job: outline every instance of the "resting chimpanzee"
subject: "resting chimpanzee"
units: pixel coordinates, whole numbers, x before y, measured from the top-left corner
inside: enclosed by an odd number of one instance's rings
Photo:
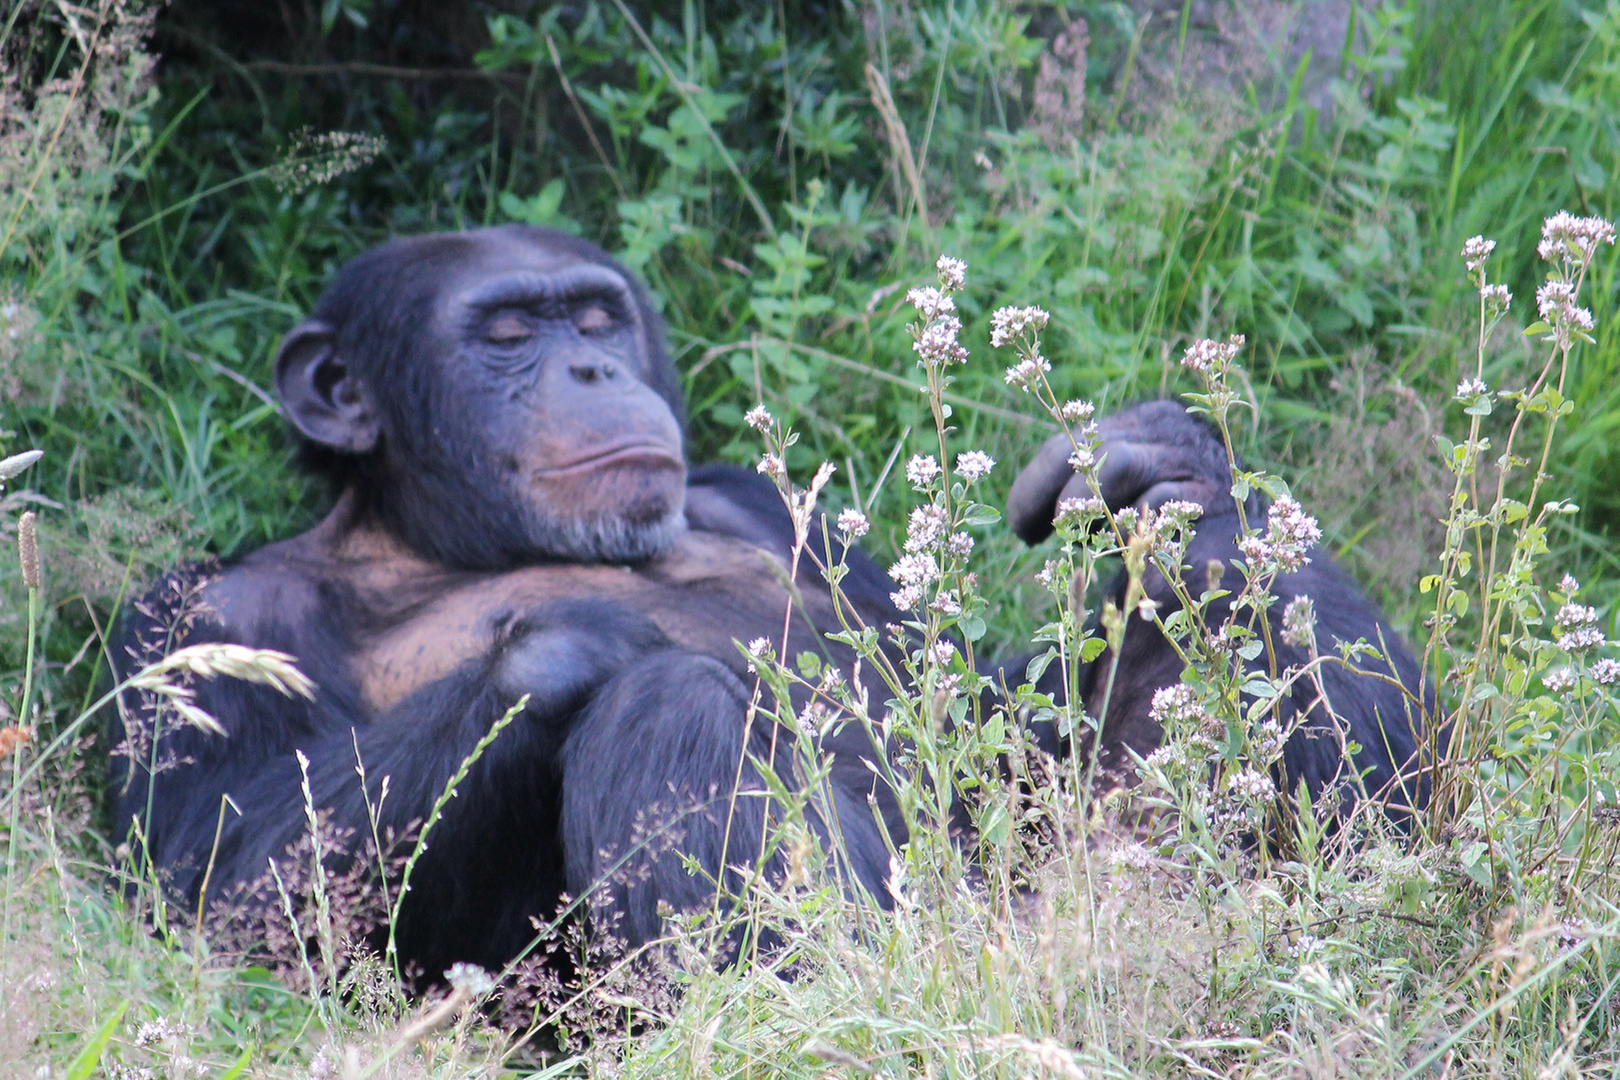
[[[259,877],[307,828],[297,751],[307,757],[314,802],[336,828],[372,835],[355,759],[363,759],[374,807],[389,776],[380,827],[402,831],[425,818],[444,785],[494,721],[527,693],[527,710],[496,739],[460,786],[416,868],[397,934],[402,953],[431,974],[460,959],[495,967],[518,951],[564,891],[583,896],[662,814],[681,814],[677,845],[609,886],[621,934],[635,944],[658,933],[660,901],[685,910],[712,896],[711,881],[758,853],[764,799],[743,795],[733,820],[713,809],[761,785],[741,747],[768,761],[777,738],[764,719],[747,720],[752,678],[736,642],[781,635],[789,597],[783,569],[793,530],[774,488],[748,469],[686,467],[679,386],[641,287],[596,246],[551,231],[508,227],[393,240],[344,266],[307,321],[289,333],[276,362],[276,387],[309,466],[334,482],[337,504],[315,529],[241,557],[210,578],[184,570],[127,617],[121,663],[128,667],[182,644],[223,640],[292,654],[319,689],[310,702],[229,678],[199,683],[197,699],[229,736],[176,726],[158,751],[119,765],[118,829],[138,818],[152,859],[189,903]],[[1104,422],[1106,499],[1116,507],[1183,496],[1213,508],[1229,504],[1227,462],[1208,429],[1171,403],[1151,403]],[[868,763],[884,751],[852,724],[827,736],[834,803],[850,870],[883,903],[889,858],[882,829],[904,842],[893,798]],[[1414,751],[1413,731],[1397,687],[1328,669],[1334,708],[1349,720],[1369,789],[1385,788]],[[1152,628],[1134,619],[1102,741],[1104,755],[1149,748],[1159,736],[1145,712],[1154,689],[1176,682],[1181,664]],[[1321,639],[1396,639],[1354,587],[1322,555],[1276,591],[1315,597]],[[1031,541],[1049,531],[1056,498],[1073,476],[1062,451],[1047,447],[1017,484],[1011,521]],[[837,625],[825,585],[803,570],[790,652],[815,648],[850,672],[849,653],[822,636]],[[869,625],[898,622],[886,577],[855,551],[844,589]],[[1289,750],[1289,771],[1319,788],[1342,772],[1337,740],[1300,740]],[[1207,558],[1233,563],[1234,520],[1212,508],[1188,555],[1200,583]],[[128,702],[138,745],[150,745],[152,714]],[[190,617],[176,608],[193,580],[202,604]],[[1403,652],[1398,676],[1411,687],[1419,678]],[[223,794],[235,802],[216,843]],[[710,876],[688,874],[683,852]],[[1051,730],[1032,734],[1057,752]]]

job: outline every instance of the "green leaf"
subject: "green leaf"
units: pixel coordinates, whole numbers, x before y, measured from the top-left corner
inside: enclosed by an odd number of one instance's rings
[[[1459,862],[1466,876],[1483,888],[1490,888],[1495,884],[1491,863],[1488,857],[1489,847],[1482,841],[1474,841],[1459,854]]]
[[[1087,663],[1095,661],[1106,648],[1106,641],[1100,636],[1095,636],[1087,639],[1080,644],[1079,655],[1082,662]]]
[[[964,615],[958,621],[958,628],[966,639],[971,642],[976,642],[982,639],[986,631],[986,625],[983,619],[975,615]]]
[[[236,1080],[245,1070],[252,1058],[255,1047],[250,1044],[232,1065],[220,1076],[218,1080]]]
[[[986,526],[995,524],[1001,521],[1002,515],[995,508],[982,504],[974,503],[966,507],[963,520],[966,524],[974,526]]]
[[[1552,328],[1544,321],[1538,321],[1531,324],[1522,331],[1523,336],[1535,336],[1550,333]]]
[[[1056,649],[1050,647],[1043,652],[1031,658],[1026,667],[1025,681],[1032,685],[1038,683],[1051,663],[1058,655]]]
[[[990,808],[980,819],[980,833],[984,842],[992,846],[999,846],[1005,842],[1010,832],[1010,818],[1005,808],[998,804]]]
[[[75,1058],[66,1071],[66,1080],[87,1080],[95,1071],[108,1044],[132,1001],[126,998],[108,1017]]]

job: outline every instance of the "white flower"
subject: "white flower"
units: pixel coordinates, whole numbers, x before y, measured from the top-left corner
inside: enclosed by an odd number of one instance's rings
[[[920,312],[929,317],[950,313],[955,310],[954,299],[932,286],[914,288],[908,291],[906,299]]]
[[[1559,587],[1566,594],[1573,595],[1579,591],[1580,587],[1578,580],[1571,575],[1567,573],[1562,576]]]
[[[1563,696],[1575,687],[1577,681],[1575,672],[1572,668],[1567,667],[1542,675],[1542,683],[1548,691]]]
[[[1542,239],[1537,252],[1545,261],[1556,262],[1564,259],[1584,265],[1590,258],[1600,243],[1615,244],[1616,228],[1606,220],[1596,217],[1576,217],[1564,210],[1544,220]]]
[[[920,586],[936,580],[940,574],[934,560],[919,554],[906,554],[889,568],[889,576],[903,586]]]
[[[945,547],[947,554],[960,560],[965,560],[970,556],[975,543],[972,537],[965,533],[957,532],[951,534],[946,541]]]
[[[494,980],[485,969],[475,964],[464,962],[456,962],[445,973],[446,981],[456,990],[461,991],[473,998],[479,998],[491,992],[495,988]]]
[[[1479,293],[1488,306],[1498,311],[1505,311],[1509,309],[1513,296],[1504,284],[1485,284],[1480,286]]]
[[[1071,400],[1064,403],[1060,409],[1060,414],[1063,420],[1071,422],[1090,420],[1095,413],[1095,405],[1089,401]]]
[[[1204,375],[1214,375],[1226,372],[1247,340],[1241,335],[1231,335],[1224,344],[1208,339],[1197,339],[1184,353],[1181,363],[1185,367]]]
[[[1595,682],[1603,686],[1613,685],[1620,680],[1620,660],[1609,658],[1604,658],[1597,661],[1591,666],[1590,673]]]
[[[956,462],[956,474],[967,483],[973,483],[990,473],[996,463],[988,454],[982,451],[973,450],[958,454]]]
[[[1149,717],[1162,728],[1174,730],[1187,730],[1202,727],[1210,720],[1210,716],[1200,703],[1194,690],[1182,683],[1156,690],[1152,696]]]
[[[1185,525],[1201,517],[1205,510],[1201,504],[1187,500],[1166,500],[1157,509],[1161,525]]]
[[[1301,957],[1309,955],[1323,944],[1322,939],[1310,934],[1301,934],[1296,942],[1290,945],[1287,951],[1291,957]]]
[[[1055,560],[1046,560],[1041,571],[1037,572],[1035,576],[1037,581],[1049,589],[1055,589],[1064,579],[1064,565]]]
[[[1153,751],[1145,760],[1145,764],[1148,768],[1168,772],[1173,772],[1180,768],[1185,767],[1188,763],[1185,748],[1177,743],[1168,743]]]
[[[1560,635],[1557,640],[1557,645],[1566,652],[1573,653],[1582,652],[1605,644],[1606,638],[1603,632],[1595,627],[1584,627]]]
[[[966,265],[964,261],[946,256],[942,254],[936,262],[936,269],[941,287],[949,291],[961,290],[965,284]]]
[[[920,587],[913,585],[908,585],[895,592],[890,594],[891,601],[898,610],[905,611],[913,610],[922,600],[922,591]]]
[[[920,491],[941,475],[941,468],[937,460],[930,455],[920,454],[913,456],[906,465],[906,475],[909,482]]]
[[[1036,353],[1007,368],[1004,375],[1004,379],[1007,385],[1027,391],[1039,384],[1042,373],[1051,372],[1051,367],[1044,357]]]
[[[944,365],[965,362],[969,354],[967,349],[958,343],[957,339],[962,323],[954,316],[944,316],[930,323],[913,344],[914,351],[918,353],[923,363],[934,363]]]
[[[1140,870],[1152,869],[1155,860],[1151,852],[1139,842],[1118,845],[1108,852],[1108,859],[1115,865]]]
[[[1284,609],[1282,616],[1282,639],[1288,644],[1301,648],[1308,648],[1312,640],[1315,621],[1314,605],[1309,596],[1296,595]]]
[[[1282,728],[1274,718],[1267,718],[1253,732],[1250,739],[1250,745],[1253,758],[1259,762],[1268,764],[1280,756],[1286,742],[1286,737]]]
[[[1538,312],[1542,318],[1551,321],[1562,308],[1573,303],[1575,299],[1575,288],[1572,283],[1560,280],[1547,281],[1537,289]]]
[[[916,553],[937,550],[947,533],[950,525],[945,509],[931,504],[913,509],[910,516],[904,548],[907,552]]]
[[[1067,459],[1068,463],[1075,471],[1081,472],[1092,469],[1096,464],[1096,458],[1094,453],[1090,448],[1082,446],[1073,451]]]
[[[1288,572],[1297,571],[1310,561],[1306,552],[1321,539],[1321,531],[1316,520],[1305,512],[1297,501],[1286,495],[1276,499],[1269,511],[1267,540],[1272,544],[1274,556],[1280,568]]]
[[[1555,616],[1555,622],[1563,627],[1574,627],[1595,623],[1597,619],[1597,613],[1595,608],[1571,602],[1561,606]]]
[[[956,592],[952,590],[942,590],[929,606],[933,609],[948,617],[954,617],[960,614],[962,610],[961,604]]]
[[[840,531],[853,539],[857,539],[867,534],[870,528],[870,522],[864,514],[853,508],[847,508],[838,514],[837,525]]]
[[[786,475],[785,463],[781,457],[774,453],[766,453],[756,467],[758,472],[774,479],[780,479]]]
[[[771,413],[762,404],[758,404],[745,414],[745,423],[751,428],[761,433],[768,431],[773,421]]]
[[[748,643],[746,650],[750,658],[746,666],[749,671],[756,671],[758,663],[768,661],[773,654],[773,650],[770,641],[766,638],[760,637],[754,639]]]
[[[150,1048],[166,1042],[172,1042],[185,1034],[185,1028],[172,1022],[165,1017],[160,1016],[155,1020],[143,1022],[138,1029],[133,1042],[139,1048]]]
[[[1275,784],[1269,776],[1250,767],[1231,774],[1227,777],[1226,790],[1249,803],[1267,802],[1275,798],[1277,794]]]
[[[1482,380],[1475,378],[1463,380],[1458,384],[1455,395],[1458,400],[1470,401],[1480,395],[1488,393],[1488,386]]]
[[[927,652],[927,657],[935,663],[942,666],[949,664],[956,654],[956,648],[951,642],[944,640],[938,640]]]
[[[1038,307],[1003,306],[992,313],[992,326],[991,343],[993,347],[1002,347],[1029,330],[1038,333],[1048,325],[1050,314]]]
[[[1554,618],[1555,627],[1559,634],[1557,645],[1567,652],[1579,652],[1600,646],[1605,643],[1605,634],[1595,626],[1597,615],[1595,608],[1571,602],[1561,605]]]
[[[1487,240],[1480,236],[1476,236],[1466,241],[1462,251],[1467,270],[1471,273],[1480,270],[1483,266],[1486,259],[1494,249],[1497,243],[1493,240]]]
[[[1106,506],[1100,498],[1093,496],[1088,497],[1061,499],[1056,506],[1055,523],[1061,526],[1079,526],[1094,518],[1102,516],[1106,510]]]

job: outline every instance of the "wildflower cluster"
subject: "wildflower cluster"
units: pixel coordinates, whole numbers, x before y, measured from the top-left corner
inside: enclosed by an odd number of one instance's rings
[[[916,287],[908,291],[907,300],[919,313],[919,322],[912,328],[914,352],[919,355],[919,363],[931,372],[952,364],[965,364],[969,353],[957,340],[963,324],[955,314],[956,307],[952,294],[965,286],[965,262],[942,255],[936,262],[939,286]]]
[[[1125,507],[1113,517],[1120,530],[1130,536],[1134,546],[1145,555],[1163,555],[1169,565],[1178,565],[1185,550],[1188,529],[1204,512],[1204,506],[1187,500],[1168,500],[1156,507]],[[1082,501],[1081,510],[1087,509],[1093,500]],[[1095,500],[1095,507],[1101,507],[1101,500]]]
[[[1297,595],[1285,606],[1282,616],[1282,637],[1284,642],[1298,648],[1310,648],[1315,644],[1314,629],[1316,620],[1313,602],[1309,596]]]
[[[1577,217],[1565,211],[1560,211],[1544,221],[1541,240],[1537,249],[1539,256],[1546,261],[1556,263],[1563,262],[1583,266],[1591,260],[1599,244],[1615,244],[1616,230],[1613,224],[1598,217]]]
[[[1578,217],[1562,210],[1544,221],[1538,254],[1553,266],[1545,283],[1536,290],[1537,310],[1542,326],[1558,349],[1567,351],[1577,339],[1590,342],[1595,323],[1590,310],[1579,305],[1577,298],[1587,269],[1600,244],[1614,245],[1617,233],[1612,223],[1597,217]]]
[[[1310,562],[1308,552],[1321,538],[1322,533],[1315,518],[1306,513],[1297,501],[1283,494],[1274,501],[1268,514],[1266,533],[1242,537],[1237,545],[1249,562],[1252,573],[1267,575],[1279,572],[1297,572]]]
[[[1247,339],[1242,335],[1233,334],[1223,343],[1208,339],[1197,340],[1185,350],[1181,362],[1182,366],[1208,379],[1215,379],[1228,373]]]
[[[992,314],[991,345],[1000,348],[1010,344],[1014,347],[1018,360],[1006,369],[1004,377],[1006,384],[1026,392],[1034,391],[1046,385],[1045,375],[1051,371],[1051,365],[1041,352],[1039,335],[1049,322],[1049,314],[1038,307],[1003,306]]]
[[[1488,282],[1485,266],[1486,261],[1497,245],[1494,240],[1488,240],[1481,236],[1475,236],[1466,241],[1461,254],[1464,261],[1469,280],[1478,290],[1482,306],[1481,310],[1482,318],[1492,322],[1505,313],[1511,305],[1512,295],[1504,284]],[[1463,396],[1460,389],[1458,397]]]
[[[1570,654],[1583,653],[1604,644],[1606,640],[1603,631],[1596,626],[1597,614],[1595,608],[1570,601],[1564,604],[1557,611],[1554,623],[1558,647]]]
[[[337,131],[318,133],[304,127],[295,133],[283,151],[282,158],[270,171],[271,182],[282,192],[297,195],[311,187],[327,183],[339,176],[360,168],[374,159],[387,147],[386,141],[378,136],[361,133]]]

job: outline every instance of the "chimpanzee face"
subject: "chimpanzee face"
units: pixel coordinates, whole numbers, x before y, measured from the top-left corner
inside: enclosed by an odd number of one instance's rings
[[[650,371],[639,308],[626,280],[613,268],[561,259],[528,243],[493,245],[481,264],[445,291],[440,323],[457,337],[457,349],[444,351],[443,385],[461,388],[450,396],[465,407],[467,421],[480,425],[487,451],[515,503],[525,506],[545,548],[575,557],[632,558],[647,554],[648,541],[668,542],[667,527],[681,517],[686,476],[680,427],[667,403],[649,386]]]
[[[655,388],[663,359],[649,355],[647,319],[627,279],[615,268],[539,242],[527,231],[487,230],[463,235],[445,257],[421,263],[432,284],[411,273],[397,302],[377,334],[357,335],[323,324],[307,324],[290,336],[278,364],[278,384],[290,415],[306,439],[377,460],[366,481],[378,512],[420,551],[451,563],[498,565],[540,558],[619,561],[643,559],[665,548],[683,528],[685,477],[681,427],[670,404]],[[457,524],[480,537],[474,549],[445,533]],[[344,358],[381,345],[394,355]]]

